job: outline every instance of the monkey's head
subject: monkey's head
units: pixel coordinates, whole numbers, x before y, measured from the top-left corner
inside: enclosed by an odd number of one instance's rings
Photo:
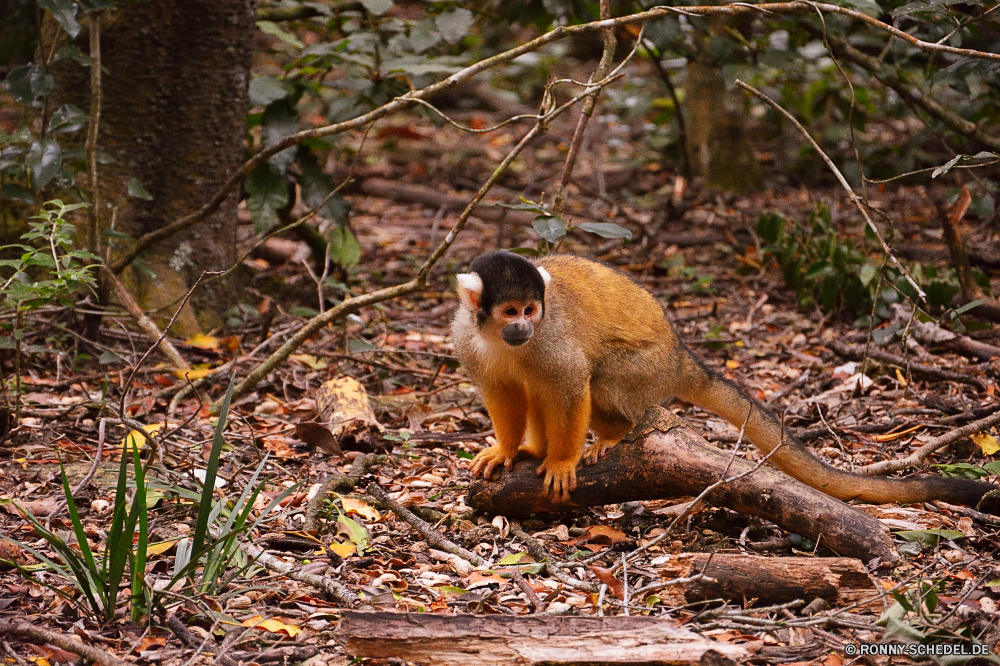
[[[462,305],[475,315],[481,334],[487,337],[498,336],[509,345],[520,346],[529,341],[533,335],[535,327],[544,315],[544,294],[551,277],[547,271],[521,256],[507,251],[492,251],[481,256],[473,262],[469,273],[456,275],[458,292]]]

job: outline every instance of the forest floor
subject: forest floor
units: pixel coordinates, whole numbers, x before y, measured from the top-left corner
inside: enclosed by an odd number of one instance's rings
[[[835,666],[851,661],[844,646],[881,640],[888,628],[874,622],[901,598],[911,630],[885,639],[957,641],[964,631],[998,649],[1000,584],[998,524],[975,512],[937,505],[860,507],[893,531],[902,559],[870,567],[871,597],[851,604],[834,589],[820,623],[802,611],[813,599],[767,604],[737,593],[722,599],[683,604],[683,588],[633,596],[635,590],[674,576],[671,559],[682,553],[751,554],[775,557],[834,555],[788,534],[770,522],[709,505],[694,510],[627,566],[627,588],[609,570],[626,555],[665,532],[687,497],[618,504],[523,520],[524,539],[507,519],[478,514],[465,504],[471,457],[491,440],[490,421],[452,353],[448,323],[456,302],[448,277],[486,249],[536,245],[540,238],[526,225],[474,219],[439,265],[424,292],[364,309],[315,336],[232,408],[216,497],[238,498],[266,452],[264,499],[294,486],[279,515],[255,527],[251,541],[301,572],[339,582],[342,598],[308,579],[254,566],[211,595],[175,588],[162,594],[163,607],[185,626],[128,622],[126,614],[102,624],[55,592],[72,590],[31,552],[53,555],[13,502],[28,508],[64,540],[73,541],[72,522],[62,507],[61,459],[75,488],[93,466],[102,417],[123,415],[143,424],[163,423],[148,474],[163,485],[149,496],[150,555],[145,582],[160,591],[171,576],[178,540],[190,535],[199,507],[179,489],[198,490],[193,471],[204,468],[216,420],[206,407],[226,390],[219,380],[169,407],[184,382],[152,359],[122,388],[149,342],[132,331],[126,315],[108,316],[99,342],[80,339],[77,313],[55,307],[32,313],[26,338],[18,421],[10,393],[5,417],[11,426],[0,450],[0,556],[30,568],[32,580],[7,567],[0,575],[0,620],[17,619],[97,648],[113,658],[172,666],[213,660],[196,652],[226,643],[229,659],[350,663],[337,625],[351,595],[380,610],[440,614],[650,615],[723,644],[743,646],[754,663],[818,663]],[[998,364],[935,349],[910,351],[909,359],[979,379],[982,385],[924,378],[878,362],[863,368],[872,384],[855,392],[862,366],[830,349],[831,341],[866,343],[870,330],[854,327],[855,314],[801,306],[754,233],[760,215],[776,212],[804,223],[823,201],[842,237],[866,249],[857,213],[842,190],[777,181],[764,194],[721,194],[681,179],[638,141],[638,130],[598,114],[590,131],[607,139],[580,159],[567,212],[570,221],[615,221],[635,234],[628,244],[571,230],[557,250],[590,256],[622,269],[661,300],[684,341],[713,368],[773,407],[824,458],[847,469],[907,455],[930,439],[1000,408]],[[404,182],[467,198],[517,136],[514,130],[490,138],[459,136],[422,121],[399,119],[379,131],[372,159],[357,164],[347,196],[353,207],[351,222],[365,254],[341,287],[325,287],[323,308],[343,297],[406,281],[455,220],[457,210],[410,201],[392,185]],[[281,340],[302,325],[301,308],[316,309],[321,291],[294,256],[296,241],[270,244],[245,263],[252,280],[245,323],[224,334],[175,343],[190,362],[217,366],[239,355],[239,376],[262,359],[245,355],[268,336]],[[316,391],[325,381],[347,376],[362,382],[383,432],[372,450],[330,454],[300,437],[295,427],[316,417]],[[871,205],[889,213],[900,258],[944,267],[947,257],[934,204],[947,196],[943,187],[890,185],[870,195]],[[108,425],[100,470],[74,496],[88,539],[98,552],[107,537],[124,428]],[[519,197],[538,200],[560,174],[569,124],[541,138],[491,196],[514,205]],[[10,663],[72,661],[76,656],[41,636],[4,641]],[[676,401],[666,406],[723,449],[731,452],[738,430],[712,415]],[[995,461],[986,439],[963,439],[926,461],[937,465]],[[431,537],[421,534],[365,489],[376,483],[396,502],[430,520]],[[969,228],[969,246],[998,257],[996,222]],[[494,566],[473,568],[443,552],[444,539],[473,552]],[[308,517],[309,497],[332,475],[341,485]],[[982,343],[1000,345],[996,327],[975,334]],[[403,663],[403,653],[362,663]],[[100,366],[95,358],[112,351],[119,360]],[[902,345],[887,341],[883,349],[903,355]],[[475,124],[476,111],[454,115]],[[539,543],[549,568],[536,556]]]

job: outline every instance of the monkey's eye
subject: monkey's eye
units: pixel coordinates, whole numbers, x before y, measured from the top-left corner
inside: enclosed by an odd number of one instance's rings
[[[524,315],[526,316],[530,316],[533,312],[534,311],[532,306],[527,306],[524,311]]]
[[[516,316],[517,314],[517,309],[513,307],[508,307],[504,312],[505,315],[510,316]]]

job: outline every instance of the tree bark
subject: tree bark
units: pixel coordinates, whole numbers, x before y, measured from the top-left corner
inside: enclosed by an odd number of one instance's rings
[[[104,10],[101,21],[102,100],[97,149],[112,159],[98,164],[99,207],[96,212],[102,232],[111,228],[135,238],[165,225],[207,201],[243,162],[250,60],[256,8],[256,0],[153,0]],[[236,262],[236,210],[238,199],[235,191],[220,209],[196,227],[172,236],[147,252],[121,276],[141,307],[164,324],[185,294],[204,271],[225,271]],[[237,300],[240,278],[235,274],[198,289],[175,323],[173,333],[185,336],[221,325],[223,313]],[[51,68],[56,81],[53,109],[66,100],[86,110],[90,106],[86,70],[64,59]],[[101,240],[103,256],[110,262],[128,248],[128,240]],[[128,185],[137,181],[153,198],[140,198]],[[89,40],[85,30],[76,40],[83,46]]]
[[[535,473],[539,460],[520,460],[510,473],[501,472],[499,480],[476,479],[470,486],[467,503],[478,510],[510,516],[520,516],[542,512],[562,512],[588,506],[695,495],[722,478],[735,476],[752,469],[753,464],[737,457],[730,466],[731,455],[709,445],[678,417],[662,408],[651,408],[627,438],[613,448],[603,460],[579,470],[577,487],[568,503],[555,503],[542,491],[542,480]],[[895,562],[898,557],[882,525],[871,516],[783,474],[775,468],[763,466],[751,474],[724,484],[705,496],[708,503],[767,519],[789,531],[806,537],[841,556],[858,558],[866,562],[876,557]]]
[[[755,600],[754,606],[781,604],[796,600],[810,601],[820,597],[833,606],[872,602],[874,612],[879,613],[884,609],[878,600],[879,592],[862,563],[852,558],[774,557],[738,554],[680,553],[671,556],[668,562],[656,568],[662,578],[686,578],[700,572],[708,578],[654,592],[665,605],[682,605],[722,598],[735,603],[742,603]]]

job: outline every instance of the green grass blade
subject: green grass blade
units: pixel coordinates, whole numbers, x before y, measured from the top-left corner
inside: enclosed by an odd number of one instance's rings
[[[224,441],[223,436],[226,424],[230,404],[235,386],[235,372],[230,377],[229,386],[220,408],[219,417],[211,450],[206,467],[206,476],[200,504],[199,513],[192,542],[193,552],[198,553],[204,548],[205,538],[208,531],[209,517],[212,507],[221,450]]]

